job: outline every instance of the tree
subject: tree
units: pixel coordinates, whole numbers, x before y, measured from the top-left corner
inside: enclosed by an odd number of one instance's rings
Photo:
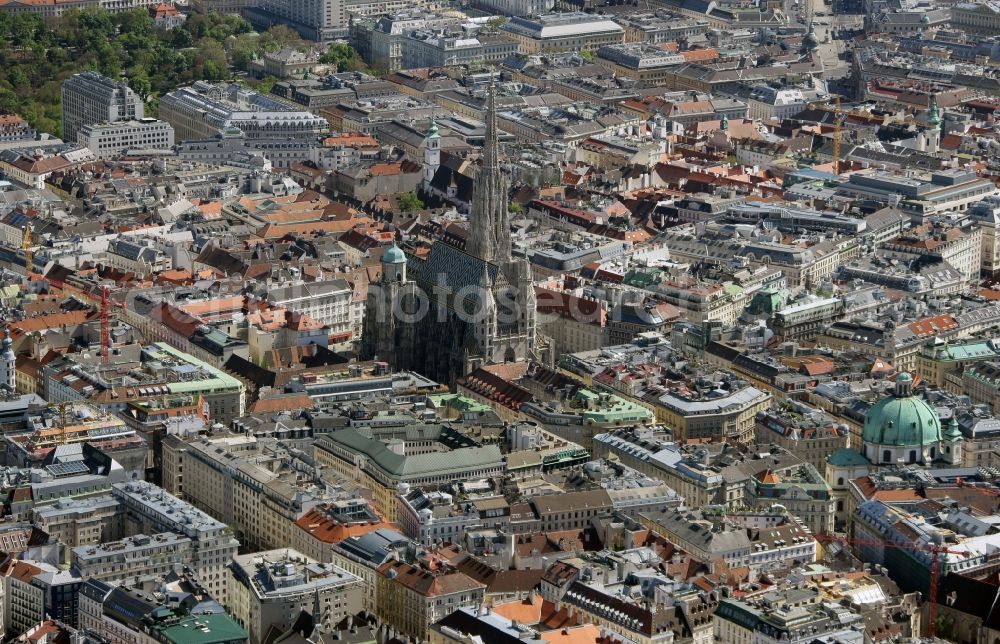
[[[257,91],[264,94],[270,93],[273,86],[279,79],[272,75],[267,75],[262,79],[252,84],[252,87]]]
[[[182,25],[170,30],[157,29],[147,11],[140,9],[113,14],[101,8],[89,7],[85,9],[70,9],[60,16],[43,18],[35,14],[0,12],[0,59],[5,63],[0,73],[0,111],[21,113],[36,130],[58,134],[61,114],[61,83],[74,74],[84,70],[93,70],[116,79],[124,76],[131,87],[154,109],[157,96],[198,79],[223,80],[230,77],[232,67],[245,68],[251,58],[261,52],[261,46],[249,23],[240,17],[214,14],[194,14]],[[294,32],[282,28],[269,31],[271,46],[300,41]]]
[[[225,50],[220,42],[207,36],[197,41],[195,46],[196,50],[193,61],[193,73],[196,78],[201,78],[212,81],[223,80],[229,76],[228,72],[229,66]]]
[[[275,25],[260,35],[260,47],[265,52],[276,52],[286,47],[290,47],[301,50],[306,49],[307,45],[302,39],[296,31],[285,25]]]
[[[398,205],[401,212],[406,213],[417,211],[424,209],[425,205],[413,191],[401,194],[398,198]]]
[[[521,214],[523,211],[522,205],[517,202],[511,202],[509,206],[509,212],[515,214]]]
[[[589,61],[589,60],[593,60],[594,56],[594,52],[590,50],[582,50],[579,52],[580,56]]]
[[[333,43],[320,57],[320,62],[324,64],[335,64],[337,67],[337,71],[360,71],[365,68],[364,64],[354,49],[349,45],[345,43]]]
[[[229,55],[230,62],[235,69],[242,71],[249,69],[250,63],[259,55],[261,46],[259,41],[260,37],[254,34],[242,34],[229,38],[226,42],[226,48]]]
[[[144,102],[149,98],[152,88],[150,81],[144,74],[137,74],[127,80],[128,85]]]

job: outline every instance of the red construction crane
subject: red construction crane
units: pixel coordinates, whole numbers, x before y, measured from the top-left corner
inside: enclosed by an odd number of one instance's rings
[[[110,328],[108,306],[108,286],[101,286],[100,315],[100,338],[102,361],[103,364],[109,364],[111,349]]]
[[[970,554],[966,551],[951,549],[944,545],[915,543],[905,545],[874,539],[862,539],[831,535],[816,534],[812,535],[818,542],[835,543],[845,543],[853,545],[864,545],[885,548],[893,548],[915,552],[930,553],[931,561],[928,590],[927,633],[928,638],[934,638],[936,629],[938,583],[940,570],[941,555],[950,554]]]

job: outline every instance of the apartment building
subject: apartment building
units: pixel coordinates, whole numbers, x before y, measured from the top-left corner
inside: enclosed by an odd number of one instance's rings
[[[69,498],[61,499],[52,504],[33,508],[32,519],[35,524],[49,534],[50,538],[64,544],[69,548],[112,541],[121,538],[122,534],[118,516],[120,507],[118,502],[111,494],[86,498]]]
[[[121,518],[128,534],[137,532],[149,534],[168,531],[183,536],[188,541],[189,555],[185,562],[189,564],[201,583],[213,597],[223,603],[227,601],[228,583],[227,565],[240,547],[230,527],[168,493],[159,487],[144,481],[135,481],[114,485],[112,493],[122,506],[124,514]]]
[[[767,450],[774,444],[793,453],[820,471],[825,471],[827,457],[836,450],[848,447],[849,429],[824,412],[794,400],[788,400],[757,413],[755,419],[755,434],[757,450]]]
[[[230,571],[230,604],[232,615],[249,633],[252,642],[263,642],[269,631],[283,632],[292,627],[302,611],[310,612],[317,620],[317,625],[331,630],[348,615],[353,615],[362,609],[364,592],[361,579],[330,563],[321,563],[291,549],[283,548],[234,557]]]
[[[125,12],[137,9],[147,10],[160,4],[160,0],[65,0],[57,2],[38,2],[31,0],[8,0],[0,3],[0,10],[15,14],[25,13],[39,15],[44,18],[61,16],[70,10],[102,9],[111,13]]]
[[[376,582],[378,586],[376,614],[403,634],[415,639],[427,639],[430,626],[460,608],[479,608],[484,600],[486,586],[474,580],[465,574],[443,566],[430,570],[400,561],[389,561],[379,567]]]
[[[139,534],[120,540],[94,545],[80,546],[71,550],[71,563],[73,568],[81,577],[106,581],[112,581],[147,575],[163,576],[172,571],[175,563],[189,563],[192,558],[191,539],[172,532],[150,535]]]

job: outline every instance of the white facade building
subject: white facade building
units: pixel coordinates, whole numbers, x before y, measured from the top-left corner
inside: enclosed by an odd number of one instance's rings
[[[473,4],[479,8],[489,11],[509,16],[518,16],[522,17],[540,15],[545,14],[552,10],[555,0],[477,0]]]
[[[171,125],[167,122],[151,118],[114,123],[86,124],[79,129],[77,143],[90,149],[98,159],[109,159],[124,155],[131,150],[170,150],[174,143],[174,131]]]
[[[330,327],[333,334],[348,332],[353,332],[355,327],[354,310],[352,304],[353,290],[345,280],[337,279],[318,282],[305,283],[274,289],[267,293],[266,299],[274,306],[302,313],[323,324]]]
[[[144,119],[144,107],[141,98],[122,81],[116,81],[92,71],[87,71],[75,75],[63,82],[61,89],[61,100],[63,120],[63,138],[67,141],[77,141],[79,133],[84,125],[111,123]]]

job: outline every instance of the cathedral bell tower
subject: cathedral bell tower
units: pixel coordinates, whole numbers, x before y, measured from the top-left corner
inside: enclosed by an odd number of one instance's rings
[[[440,165],[440,138],[438,128],[436,122],[432,116],[425,141],[423,172],[423,184],[425,191],[429,188],[434,177]]]
[[[0,387],[6,387],[11,392],[15,391],[16,367],[16,357],[12,348],[12,341],[10,337],[9,330],[5,329],[2,343],[0,343]]]

